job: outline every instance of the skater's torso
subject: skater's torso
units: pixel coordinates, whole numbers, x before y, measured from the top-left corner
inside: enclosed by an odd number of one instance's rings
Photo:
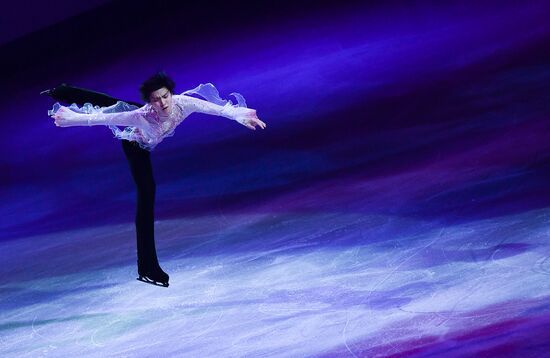
[[[174,135],[176,127],[186,118],[191,114],[191,111],[183,105],[182,101],[178,101],[180,96],[175,95],[170,115],[166,116],[160,115],[148,104],[140,108],[140,111],[142,119],[139,127],[128,127],[121,131],[113,131],[116,137],[137,142],[142,148],[151,150],[165,138]]]

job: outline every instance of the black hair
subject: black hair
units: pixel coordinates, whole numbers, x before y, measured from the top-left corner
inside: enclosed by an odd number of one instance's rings
[[[175,83],[164,71],[159,71],[142,83],[140,87],[140,91],[142,98],[145,102],[149,102],[151,93],[161,88],[166,87],[172,94],[174,93]]]

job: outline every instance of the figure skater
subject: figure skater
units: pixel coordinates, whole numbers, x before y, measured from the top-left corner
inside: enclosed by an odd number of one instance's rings
[[[55,124],[60,127],[106,125],[112,130],[116,138],[121,139],[123,150],[127,159],[137,191],[137,208],[135,222],[136,228],[138,280],[167,288],[169,284],[169,275],[161,269],[157,257],[154,238],[154,204],[156,187],[152,171],[150,152],[165,138],[173,135],[176,127],[193,112],[197,112],[225,117],[234,120],[250,129],[255,130],[257,126],[265,130],[266,124],[257,117],[255,110],[247,108],[244,98],[239,93],[232,93],[238,103],[234,105],[231,101],[221,99],[216,88],[210,83],[200,85],[179,95],[174,94],[175,82],[163,72],[158,72],[143,83],[140,88],[142,98],[146,103],[143,107],[136,103],[121,101],[102,93],[80,88],[64,85],[42,92],[61,102],[72,104],[67,107],[56,103],[48,113],[55,120]],[[196,94],[204,98],[203,100],[188,95]],[[125,127],[121,131],[117,126]]]

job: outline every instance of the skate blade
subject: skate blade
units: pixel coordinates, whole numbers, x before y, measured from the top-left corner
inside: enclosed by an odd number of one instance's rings
[[[161,287],[168,287],[169,285],[169,283],[163,283],[151,280],[149,278],[140,276],[141,277],[135,278],[139,281]]]

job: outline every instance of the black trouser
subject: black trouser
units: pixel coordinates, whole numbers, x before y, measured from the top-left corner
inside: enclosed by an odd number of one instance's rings
[[[122,146],[130,167],[131,173],[137,189],[137,208],[135,224],[136,225],[138,268],[139,273],[145,273],[158,267],[158,262],[155,245],[154,236],[154,209],[155,193],[156,187],[152,172],[152,167],[150,159],[150,152],[139,147],[138,143],[125,140],[122,140]],[[43,92],[58,101],[69,104],[75,103],[81,106],[86,102],[103,107],[113,105],[119,100],[106,94],[87,89],[72,86],[64,84]],[[141,104],[125,101],[128,103],[138,106]]]
[[[136,185],[137,195],[137,208],[135,221],[137,237],[137,245],[138,271],[145,272],[158,266],[158,260],[156,252],[154,237],[154,204],[155,200],[156,186],[153,175],[150,157],[150,152],[139,147],[137,143],[132,141],[122,140],[122,146],[131,170],[132,177]]]

